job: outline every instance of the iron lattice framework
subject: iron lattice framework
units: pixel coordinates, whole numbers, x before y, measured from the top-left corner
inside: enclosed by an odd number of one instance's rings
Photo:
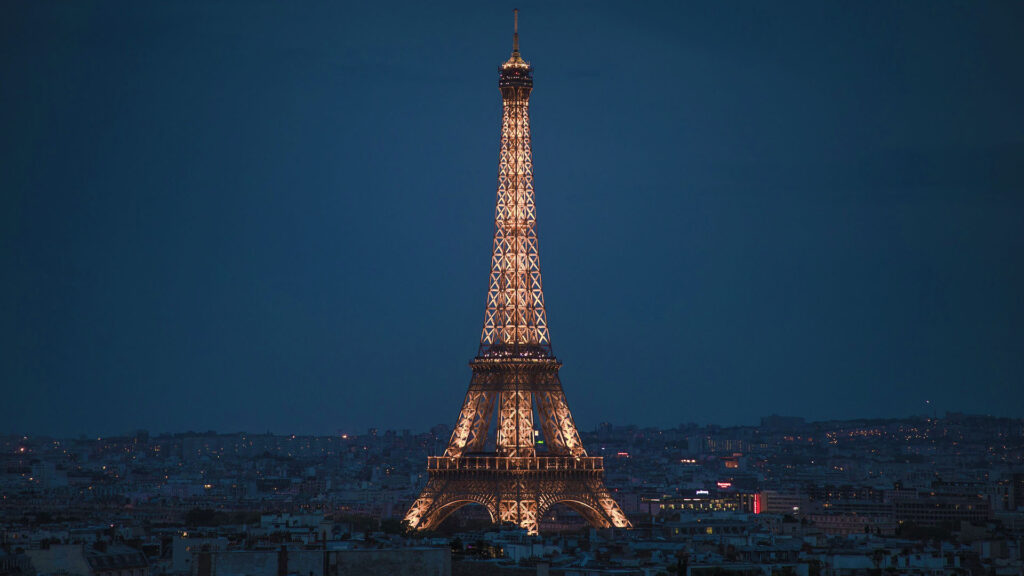
[[[517,13],[512,56],[500,68],[499,87],[504,98],[494,236],[485,316],[478,354],[471,363],[472,379],[458,420],[444,456],[428,458],[428,483],[404,518],[413,529],[433,529],[458,508],[473,503],[485,505],[493,522],[511,522],[536,534],[539,520],[553,504],[563,503],[576,511],[595,527],[630,527],[630,523],[604,485],[602,457],[588,457],[567,405],[558,374],[561,364],[552,354],[541,281],[528,107],[533,83],[531,67],[518,52]],[[488,439],[493,413],[498,415],[493,442]],[[542,432],[544,449],[539,451],[537,439]],[[541,431],[535,431],[535,411]]]

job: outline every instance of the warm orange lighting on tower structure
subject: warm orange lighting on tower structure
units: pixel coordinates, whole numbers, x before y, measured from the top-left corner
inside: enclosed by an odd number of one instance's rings
[[[412,528],[435,528],[450,512],[470,503],[484,504],[494,522],[511,522],[536,534],[539,519],[551,506],[564,502],[597,527],[630,527],[629,522],[603,483],[603,459],[587,456],[565,399],[558,373],[561,364],[552,353],[540,271],[529,118],[529,99],[533,86],[532,67],[520,56],[518,38],[518,10],[514,11],[513,51],[498,73],[503,105],[494,233],[485,316],[477,355],[470,364],[473,375],[460,415],[444,455],[428,459],[429,482],[404,518]],[[494,413],[498,414],[495,439],[488,441],[489,426]],[[536,442],[535,409],[544,439]],[[537,445],[547,448],[538,455]]]

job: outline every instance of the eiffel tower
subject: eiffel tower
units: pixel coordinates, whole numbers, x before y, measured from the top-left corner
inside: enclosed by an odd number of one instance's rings
[[[500,68],[499,85],[503,100],[503,111],[493,246],[485,318],[477,356],[471,361],[472,377],[457,424],[443,456],[428,457],[428,482],[404,519],[412,529],[433,529],[458,508],[473,503],[485,506],[493,523],[513,523],[536,535],[539,520],[553,505],[562,503],[577,512],[594,527],[632,527],[603,482],[603,458],[588,456],[569,410],[558,375],[561,364],[552,352],[543,296],[539,258],[528,107],[533,82],[531,65],[522,59],[518,47],[518,10],[515,15],[512,55]],[[491,419],[497,411],[495,439],[488,441]],[[541,430],[535,431],[535,409]]]

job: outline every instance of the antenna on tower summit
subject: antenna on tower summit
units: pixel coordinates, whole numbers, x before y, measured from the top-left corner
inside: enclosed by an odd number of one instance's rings
[[[514,25],[513,48],[513,52],[518,52],[519,43],[518,32],[518,9],[514,9]]]

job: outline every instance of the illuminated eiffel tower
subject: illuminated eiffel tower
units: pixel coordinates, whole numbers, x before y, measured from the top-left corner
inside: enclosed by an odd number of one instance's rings
[[[452,512],[472,502],[486,507],[493,522],[512,523],[537,534],[539,520],[553,505],[561,503],[580,513],[594,527],[632,527],[603,483],[603,458],[587,456],[566,401],[558,375],[561,364],[552,353],[543,296],[539,259],[528,108],[533,81],[531,68],[518,51],[518,15],[516,10],[512,55],[500,68],[499,85],[503,100],[503,113],[493,247],[485,319],[478,353],[471,363],[472,379],[458,420],[444,456],[428,457],[428,483],[405,517],[410,528],[434,529]],[[487,442],[493,413],[498,412],[495,439]],[[535,408],[541,431],[535,431]]]

